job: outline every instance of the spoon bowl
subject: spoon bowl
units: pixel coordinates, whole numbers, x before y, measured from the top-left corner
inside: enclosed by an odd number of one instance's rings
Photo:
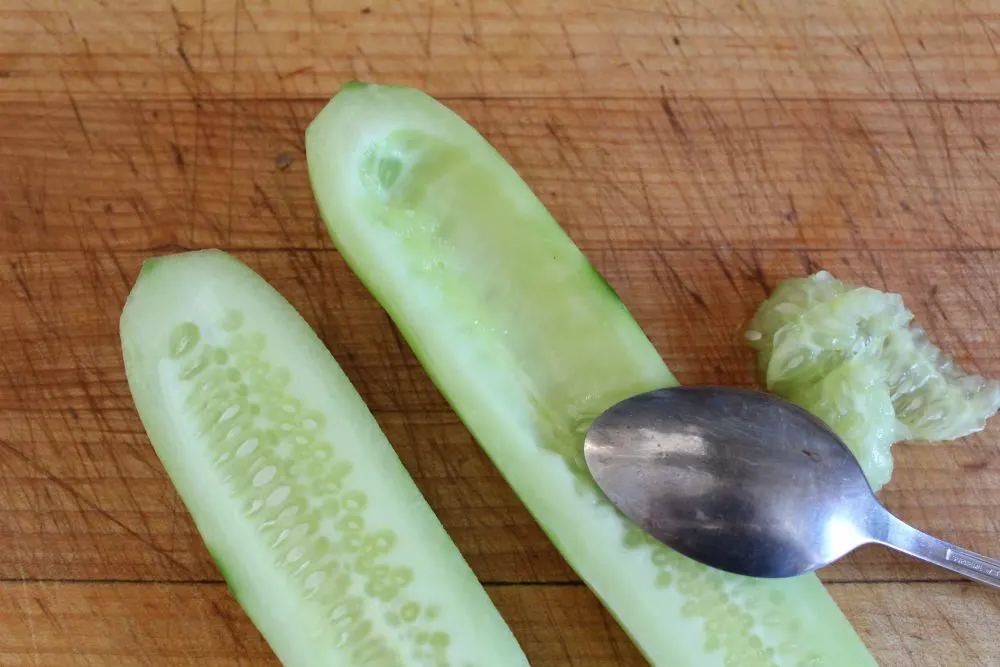
[[[704,387],[679,387],[652,391],[628,399],[603,412],[588,429],[584,446],[585,461],[599,487],[623,514],[658,540],[690,558],[724,571],[755,577],[782,578],[809,572],[830,564],[865,543],[881,543],[990,585],[1000,586],[1000,563],[937,540],[899,521],[878,502],[856,458],[838,436],[812,414],[774,395],[751,390]]]

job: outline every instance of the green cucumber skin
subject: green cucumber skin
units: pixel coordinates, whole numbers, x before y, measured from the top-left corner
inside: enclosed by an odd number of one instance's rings
[[[654,543],[609,506],[582,468],[582,435],[591,419],[619,399],[652,388],[673,385],[677,382],[623,304],[524,183],[488,142],[463,120],[423,93],[403,87],[354,84],[344,87],[308,126],[306,143],[310,177],[320,211],[336,247],[399,328],[425,369],[571,566],[595,592],[652,664],[677,667],[784,665],[799,667],[875,665],[867,649],[814,575],[781,581],[746,580],[703,568]],[[413,184],[419,179],[391,162],[425,139],[445,144],[438,153],[450,159],[457,148],[462,169],[450,174],[439,164],[430,164],[427,188],[451,197],[440,206]],[[373,187],[371,171],[381,178],[383,171],[403,174]],[[448,177],[463,186],[447,190]],[[479,188],[473,175],[488,183]],[[403,178],[398,196],[392,189]]]
[[[233,594],[287,667],[415,665],[462,667],[481,663],[484,646],[496,667],[528,664],[513,635],[406,471],[360,396],[324,345],[292,306],[258,275],[237,260],[220,251],[202,251],[158,258],[145,264],[124,308],[121,323],[122,347],[128,381],[138,412],[153,446]],[[313,472],[311,485],[299,487],[293,473],[272,473],[276,483],[290,485],[290,503],[302,495],[317,507],[317,522],[352,519],[350,534],[337,523],[325,529],[341,540],[340,552],[346,566],[332,572],[329,581],[347,575],[349,589],[324,599],[322,581],[312,596],[303,593],[303,574],[278,565],[296,542],[289,537],[283,552],[277,551],[259,519],[251,518],[239,494],[254,494],[257,478],[249,485],[226,481],[210,452],[236,453],[196,428],[199,410],[211,410],[212,402],[184,402],[171,347],[171,331],[195,322],[200,344],[227,351],[231,363],[247,360],[241,375],[251,397],[261,396],[262,414],[270,414],[269,394],[301,399],[301,415],[316,424],[309,451],[322,451],[327,437],[332,444],[330,462],[342,466],[336,479]],[[412,658],[414,636],[386,624],[382,615],[402,606],[404,599],[418,602],[421,616],[404,622],[426,634],[428,643],[440,637],[451,643],[432,656]],[[412,579],[384,601],[364,586],[381,581],[363,574],[362,562],[370,573],[382,565],[412,569]],[[251,354],[237,349],[233,336],[246,334],[247,341],[263,333],[262,349]],[[361,560],[369,536],[376,534],[395,541]],[[273,385],[258,393],[259,384],[285,370],[285,388],[276,394]],[[237,311],[245,321],[237,335],[227,331],[226,316]],[[298,453],[286,459],[289,472],[298,461],[313,469],[324,469]],[[358,505],[357,514],[326,512],[327,507],[347,508],[348,499]],[[308,536],[299,542],[307,553],[326,555],[322,549],[310,553]],[[259,357],[271,368],[251,366]]]

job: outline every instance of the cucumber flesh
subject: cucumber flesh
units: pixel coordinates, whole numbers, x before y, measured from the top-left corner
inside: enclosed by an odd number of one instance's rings
[[[354,83],[344,87],[311,123],[305,135],[310,176],[321,213],[335,243],[359,277],[383,305],[437,385],[569,563],[600,598],[653,664],[675,667],[859,666],[875,664],[861,641],[814,575],[779,581],[754,580],[703,567],[655,542],[616,511],[599,492],[582,461],[583,436],[592,419],[620,398],[677,382],[626,308],[512,168],[469,124],[416,89]]]
[[[129,297],[121,319],[122,347],[130,390],[153,445],[233,593],[286,667],[451,667],[527,665],[522,651],[476,578],[418,490],[350,381],[305,321],[287,301],[246,265],[220,251],[200,251],[147,261]]]
[[[891,447],[899,438],[900,432],[888,385],[883,374],[876,366],[861,359],[853,359],[833,369],[811,386],[801,387],[789,395],[789,399],[824,420],[830,428],[842,438],[856,456],[871,486],[876,490],[889,481],[893,470]]]
[[[822,271],[811,276],[783,281],[757,312],[746,330],[749,344],[758,351],[758,359],[767,388],[813,412],[842,437],[860,461],[872,487],[877,489],[890,480],[892,470],[891,445],[900,440],[952,440],[982,429],[1000,407],[1000,383],[964,373],[953,360],[930,341],[898,294],[849,285]]]

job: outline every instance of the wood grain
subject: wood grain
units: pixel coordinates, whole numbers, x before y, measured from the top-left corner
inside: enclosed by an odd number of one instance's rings
[[[240,608],[222,585],[113,585],[64,583],[60,584],[10,584],[0,588],[0,663],[12,667],[77,667],[112,664],[121,667],[277,667],[279,663]],[[984,619],[998,614],[996,598],[980,586],[958,583],[831,585],[831,592],[868,642],[882,667],[990,667],[1000,661],[1000,652]],[[545,587],[516,585],[487,588],[535,667],[638,667],[646,663],[585,587]]]
[[[815,0],[284,0],[0,0],[0,574],[0,665],[261,667],[278,663],[228,593],[137,421],[125,384],[117,336],[118,314],[143,257],[191,248],[221,247],[235,251],[291,300],[334,352],[537,666],[631,667],[643,664],[634,648],[569,569],[434,388],[379,308],[329,246],[307,179],[302,130],[335,90],[349,78],[416,85],[444,100],[497,146],[615,287],[683,383],[753,384],[753,359],[738,333],[776,281],[826,267],[842,278],[900,292],[935,339],[970,369],[1000,378],[1000,8],[994,0]],[[884,667],[985,667],[1000,664],[998,596],[881,549],[864,549],[822,573],[832,592]],[[996,426],[951,446],[897,445],[895,478],[881,496],[897,514],[934,534],[997,557],[1000,532],[1000,458]]]
[[[448,103],[487,135],[585,250],[646,248],[933,249],[1000,248],[1000,105],[975,103],[683,100],[665,98],[656,100],[455,100]],[[330,243],[315,209],[306,171],[302,132],[322,102],[225,101],[215,102],[44,104],[0,103],[0,247],[7,250],[98,249],[153,249],[165,246],[247,248],[326,248]]]
[[[14,288],[0,295],[0,344],[6,349],[0,379],[0,526],[0,579],[217,580],[218,575],[147,441],[133,409],[121,366],[116,317],[145,253],[63,252],[0,254],[0,282]],[[683,383],[753,384],[753,356],[740,340],[741,328],[776,281],[823,267],[848,280],[901,291],[929,332],[970,370],[1000,377],[1000,332],[990,324],[998,306],[999,252],[719,251],[608,250],[590,253]],[[238,253],[300,309],[335,354],[377,416],[406,465],[479,576],[489,582],[561,582],[577,580],[448,407],[379,309],[335,251],[277,250]],[[896,476],[882,495],[892,510],[934,534],[993,555],[1000,537],[1000,466],[993,427],[954,446],[898,446]],[[823,574],[830,581],[941,579],[947,574],[873,548],[861,552]]]
[[[174,585],[12,584],[0,588],[0,623],[5,628],[0,640],[0,663],[6,666],[35,665],[62,667],[104,664],[126,667],[276,667],[280,664],[223,585]],[[625,667],[643,664],[635,648],[605,613],[590,592],[581,586],[558,587],[492,586],[488,590],[535,666]]]
[[[993,98],[1000,92],[997,70],[1000,18],[990,0],[969,0],[962,3],[846,0],[803,3],[796,0],[615,0],[593,4],[570,0],[421,0],[406,3],[389,0],[291,0],[278,4],[262,0],[189,0],[115,3],[2,0],[0,11],[5,18],[0,29],[0,98],[23,100],[245,97],[329,97],[345,78],[373,78],[419,86],[439,96],[530,97],[658,96],[663,88],[681,96],[855,98]]]

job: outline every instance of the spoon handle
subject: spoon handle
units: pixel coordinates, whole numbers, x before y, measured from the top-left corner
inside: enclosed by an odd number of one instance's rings
[[[903,522],[884,509],[871,523],[870,527],[873,539],[879,543],[925,561],[939,566],[973,580],[995,587],[1000,588],[1000,560],[992,559],[933,537]]]

